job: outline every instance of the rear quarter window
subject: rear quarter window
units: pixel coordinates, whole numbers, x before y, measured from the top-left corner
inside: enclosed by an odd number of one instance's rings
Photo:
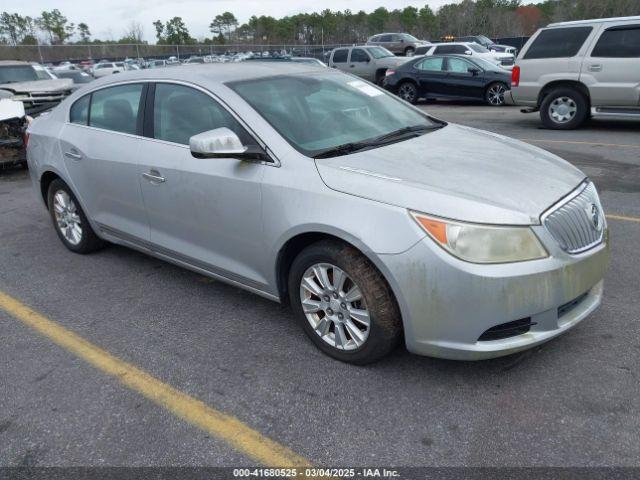
[[[572,27],[568,28],[554,28],[542,31],[536,38],[523,57],[525,59],[534,59],[555,58],[572,57],[577,54],[592,31],[592,27]]]
[[[69,119],[71,123],[83,125],[88,125],[88,120],[90,99],[90,95],[86,95],[75,102],[72,106],[70,110]]]

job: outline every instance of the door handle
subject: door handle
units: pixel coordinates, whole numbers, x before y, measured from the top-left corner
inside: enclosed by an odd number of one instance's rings
[[[600,64],[593,64],[589,66],[589,70],[595,72],[603,71],[602,70],[602,65]]]
[[[163,183],[167,180],[159,174],[160,173],[154,170],[152,170],[148,173],[143,173],[142,176],[146,179],[155,184]]]
[[[82,159],[82,155],[77,152],[73,150],[65,152],[64,151],[64,155],[75,160],[79,160]]]

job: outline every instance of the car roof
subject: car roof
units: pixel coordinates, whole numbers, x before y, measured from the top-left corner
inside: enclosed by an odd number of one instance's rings
[[[97,86],[113,83],[119,83],[126,80],[132,81],[137,80],[143,81],[168,80],[192,82],[201,85],[221,84],[234,81],[248,80],[266,77],[290,74],[317,73],[319,68],[302,62],[240,62],[236,63],[222,63],[186,65],[175,68],[127,71],[116,75],[109,75],[93,83]]]
[[[640,16],[631,16],[627,17],[616,17],[599,19],[583,20],[560,22],[549,24],[546,28],[557,27],[579,25],[599,23],[604,23],[626,21],[640,21]]]

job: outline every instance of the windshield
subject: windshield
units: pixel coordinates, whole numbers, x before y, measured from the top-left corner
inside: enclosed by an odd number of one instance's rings
[[[493,44],[494,42],[486,36],[481,35],[477,37],[479,41],[483,46],[488,46]]]
[[[415,42],[420,41],[417,38],[409,34],[403,34],[402,37],[404,40],[412,42]]]
[[[475,51],[479,53],[487,53],[490,51],[489,50],[482,46],[478,44],[474,43],[470,43],[468,46]]]
[[[408,106],[393,96],[363,81],[350,76],[333,72],[319,72],[314,74],[277,76],[234,82],[227,84],[275,128],[292,146],[305,155],[312,157],[326,150],[352,143],[373,139],[409,127],[436,128],[443,125]]]
[[[34,68],[30,65],[15,65],[11,66],[6,66],[0,67],[0,84],[7,83],[30,81],[38,80],[40,79]]]
[[[391,52],[383,47],[370,47],[372,48],[367,48],[367,51],[376,59],[390,57],[396,56]]]

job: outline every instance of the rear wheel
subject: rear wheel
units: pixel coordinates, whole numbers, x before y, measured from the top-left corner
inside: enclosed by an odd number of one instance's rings
[[[404,100],[408,102],[413,104],[417,103],[418,97],[418,93],[417,86],[413,82],[409,81],[405,81],[399,85],[397,91],[397,95]]]
[[[540,114],[543,124],[548,128],[566,130],[578,128],[587,119],[589,106],[588,100],[579,91],[568,88],[559,88],[549,93],[544,99],[540,108]]]
[[[68,249],[76,253],[90,253],[103,247],[106,244],[94,232],[76,198],[67,185],[61,179],[57,179],[51,182],[48,192],[48,204],[50,213],[56,232],[63,243]]]
[[[335,241],[322,241],[308,247],[299,254],[292,264],[288,283],[291,305],[305,332],[318,348],[333,358],[355,364],[365,364],[375,361],[389,353],[397,344],[401,336],[401,318],[395,299],[386,281],[369,260],[352,246]]]
[[[485,92],[485,101],[488,105],[493,106],[503,106],[505,103],[505,94],[508,89],[507,85],[503,83],[499,82],[495,82],[488,86]]]

